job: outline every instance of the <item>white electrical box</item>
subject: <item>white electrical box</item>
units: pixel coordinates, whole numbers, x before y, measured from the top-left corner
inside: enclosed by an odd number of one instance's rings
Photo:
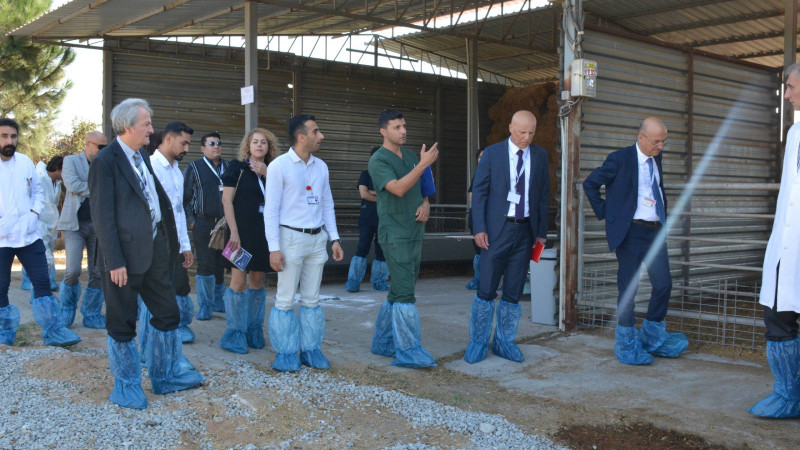
[[[585,59],[574,59],[571,64],[571,79],[570,94],[574,97],[596,97],[596,87],[597,65],[596,61]]]

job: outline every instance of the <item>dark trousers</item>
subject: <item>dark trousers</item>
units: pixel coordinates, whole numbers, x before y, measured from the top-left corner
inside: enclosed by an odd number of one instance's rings
[[[191,290],[187,270],[181,265],[185,260],[184,255],[180,254],[174,266],[173,275],[173,285],[176,295],[181,296],[185,296],[189,294]]]
[[[120,342],[127,342],[136,336],[136,326],[138,307],[137,298],[140,294],[143,301],[152,315],[150,322],[153,327],[162,331],[170,331],[178,328],[180,321],[180,315],[171,278],[173,268],[170,264],[169,245],[163,226],[159,224],[153,244],[153,254],[150,267],[145,274],[128,274],[128,282],[122,288],[111,282],[109,271],[102,271],[102,278],[106,307],[106,328],[109,336]]]
[[[634,301],[639,281],[639,270],[649,250],[653,244],[661,228],[653,228],[632,223],[625,238],[616,250],[616,254],[618,261],[618,288],[619,292],[617,309],[618,325],[628,327],[635,325],[635,305]],[[658,251],[646,267],[652,288],[647,314],[647,320],[659,322],[663,320],[666,315],[672,287],[672,282],[666,243],[661,241]]]
[[[359,241],[355,255],[363,258],[368,255],[372,243],[374,240],[375,250],[375,259],[379,261],[386,261],[381,247],[377,240],[378,221],[373,221],[359,220]]]
[[[798,333],[798,318],[800,314],[793,311],[777,311],[778,287],[776,282],[776,292],[773,307],[764,306],[764,320],[767,331],[765,335],[767,340],[780,342],[792,340],[796,338]],[[776,271],[776,280],[778,279],[780,264],[779,262]]]
[[[391,303],[415,303],[415,287],[418,275],[421,259],[422,240],[415,240],[413,241],[395,242],[385,243],[384,246],[387,266],[392,277],[389,292],[386,299]]]
[[[197,216],[192,231],[192,238],[194,246],[194,255],[197,262],[197,275],[204,276],[214,275],[216,283],[219,284],[224,282],[224,258],[221,251],[209,248],[210,232],[214,227],[218,218],[201,216]]]
[[[8,291],[9,291],[11,275],[11,267],[15,256],[17,257],[28,275],[33,286],[34,298],[44,297],[52,295],[49,278],[48,264],[46,258],[46,250],[42,239],[38,239],[28,246],[16,248],[8,247],[0,248],[0,308],[5,307],[9,305]]]
[[[530,259],[533,238],[529,223],[514,224],[509,222],[505,222],[502,230],[495,239],[489,241],[489,250],[481,250],[480,267],[480,284],[477,296],[485,301],[493,301],[497,296],[497,290],[502,276],[503,280],[503,289],[502,300],[511,303],[517,303],[523,291],[530,265]]]

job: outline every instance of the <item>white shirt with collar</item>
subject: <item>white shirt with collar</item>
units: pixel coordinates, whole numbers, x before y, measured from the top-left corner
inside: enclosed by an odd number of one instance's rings
[[[44,200],[42,188],[37,176],[34,164],[28,156],[18,152],[8,161],[0,161],[0,186],[4,186],[0,191],[0,248],[19,248],[28,246],[40,238],[38,227],[38,215],[33,212],[41,213],[44,207]]]
[[[523,164],[522,168],[525,181],[524,217],[530,217],[529,205],[530,205],[528,196],[530,192],[530,175],[531,169],[529,164],[530,156],[530,146],[523,148]],[[517,173],[518,150],[521,150],[508,138],[508,151],[510,171],[510,190],[516,193]],[[509,201],[508,217],[515,217],[516,211],[516,204]]]
[[[638,162],[638,172],[637,207],[633,219],[635,220],[656,221],[660,220],[656,210],[656,206],[655,195],[661,195],[660,191],[654,195],[652,185],[654,177],[657,185],[661,183],[656,161],[652,158],[642,153],[637,142],[636,144]],[[653,169],[651,174],[647,159],[653,159],[652,165]]]
[[[334,205],[330,188],[328,167],[322,160],[311,155],[307,163],[302,160],[291,147],[288,152],[278,157],[269,164],[267,169],[264,217],[265,233],[270,251],[280,251],[280,224],[296,228],[317,228],[324,225],[330,240],[339,239],[336,223]],[[318,197],[318,205],[308,201],[309,196]]]
[[[127,157],[136,176],[138,177],[145,176],[146,184],[149,195],[149,206],[155,213],[155,222],[156,224],[161,221],[161,210],[154,179],[147,168],[146,164],[142,160],[143,175],[139,170],[134,161],[133,156],[136,151],[125,144],[118,135],[117,140]],[[142,148],[139,153],[143,159],[147,155]]]
[[[174,160],[171,164],[158,148],[150,158],[151,163],[154,172],[170,200],[175,218],[181,253],[192,250],[188,234],[185,212],[183,206],[184,182],[184,177],[179,167],[178,161]]]

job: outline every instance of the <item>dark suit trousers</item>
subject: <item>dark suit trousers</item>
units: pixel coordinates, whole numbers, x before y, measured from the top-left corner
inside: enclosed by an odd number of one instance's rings
[[[529,223],[516,224],[505,221],[502,230],[497,237],[489,241],[489,250],[481,250],[480,267],[480,285],[477,297],[487,301],[493,301],[497,296],[497,290],[501,277],[503,277],[503,289],[502,300],[511,303],[517,303],[523,291],[530,265],[530,259],[533,238]]]
[[[624,240],[616,249],[616,253],[618,261],[618,288],[619,292],[617,309],[618,325],[628,327],[635,325],[635,305],[634,301],[639,281],[639,270],[660,229],[647,227],[632,223]],[[672,286],[666,243],[664,241],[653,259],[647,266],[647,271],[652,287],[650,300],[647,315],[647,320],[659,322],[663,320],[667,312]]]
[[[195,257],[197,262],[197,275],[202,276],[214,275],[216,283],[219,284],[224,282],[224,258],[221,251],[213,249],[208,247],[211,231],[215,226],[217,218],[213,218],[204,216],[197,216],[192,229],[192,238],[194,246]]]
[[[800,315],[794,311],[777,311],[778,289],[776,285],[776,293],[773,306],[772,308],[764,306],[764,320],[767,331],[765,335],[767,340],[782,342],[792,340],[796,338],[798,334],[798,319]],[[776,281],[778,278],[780,265],[779,261],[776,271]]]
[[[173,268],[170,264],[168,239],[163,225],[159,224],[153,244],[152,262],[147,272],[143,274],[128,274],[128,282],[122,288],[111,282],[109,271],[103,271],[102,279],[106,305],[106,328],[109,336],[120,342],[127,342],[136,336],[136,325],[138,308],[137,299],[139,294],[152,315],[150,322],[153,327],[162,331],[170,331],[178,328],[180,319],[179,311],[171,279]]]

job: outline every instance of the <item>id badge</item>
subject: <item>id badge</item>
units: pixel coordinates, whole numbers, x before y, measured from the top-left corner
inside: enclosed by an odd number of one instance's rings
[[[647,207],[648,208],[652,208],[656,206],[656,202],[654,199],[648,198],[644,197],[646,198],[643,198],[643,206]]]
[[[520,202],[521,196],[517,192],[513,191],[509,191],[507,198],[507,202],[508,201],[512,203],[517,204]]]
[[[259,205],[258,213],[259,212],[261,214],[265,213],[264,212],[264,206],[266,205],[263,204]]]
[[[219,192],[222,193],[223,191],[224,186],[223,185],[219,185]]]
[[[319,201],[318,196],[307,196],[307,200],[308,204],[313,205],[318,205],[319,203]]]

